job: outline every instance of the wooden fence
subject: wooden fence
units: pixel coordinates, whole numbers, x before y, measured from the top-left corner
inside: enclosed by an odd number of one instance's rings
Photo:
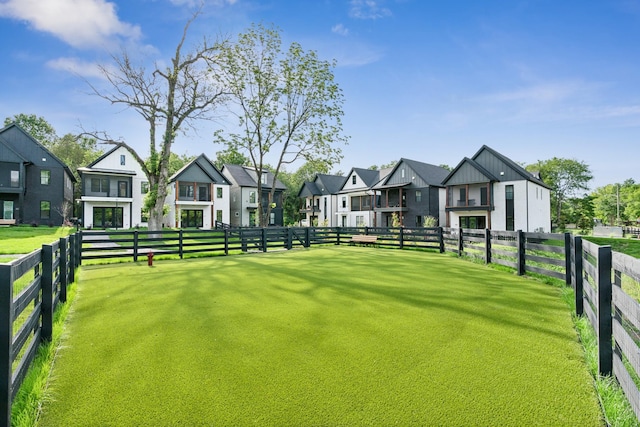
[[[148,255],[177,254],[181,258],[194,254],[227,255],[233,252],[262,252],[325,245],[339,245],[352,244],[352,237],[360,235],[376,236],[374,245],[385,248],[422,249],[447,252],[513,268],[519,275],[532,274],[557,278],[574,288],[576,301],[576,313],[589,319],[598,336],[598,368],[601,375],[614,375],[620,383],[636,414],[640,420],[640,304],[623,290],[626,286],[637,287],[640,283],[640,260],[611,251],[610,246],[598,246],[568,233],[560,234],[443,228],[309,227],[271,227],[267,228],[223,228],[215,230],[109,231],[82,231],[70,237],[70,244],[63,239],[10,264],[0,264],[0,320],[1,334],[0,363],[2,367],[2,414],[9,413],[11,401],[34,354],[37,343],[50,338],[50,315],[58,301],[64,301],[64,284],[73,282],[73,270],[84,260],[130,257],[134,262]],[[13,335],[13,322],[33,300],[35,320],[29,320],[17,334]],[[17,296],[13,296],[13,283],[32,270],[35,278]],[[31,341],[16,368],[15,361],[31,335]]]
[[[41,344],[52,339],[54,312],[59,303],[64,303],[67,298],[67,286],[74,281],[76,268],[80,261],[81,240],[79,235],[72,235],[55,242],[9,263],[0,264],[0,426],[7,427],[11,425],[11,405]]]

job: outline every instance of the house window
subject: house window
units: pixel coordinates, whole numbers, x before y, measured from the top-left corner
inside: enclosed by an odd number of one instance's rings
[[[218,222],[222,222],[223,220],[223,211],[221,210],[216,210],[216,221]]]
[[[10,180],[10,185],[12,188],[16,188],[19,187],[19,171],[15,170],[13,170],[11,171]]]
[[[470,229],[486,229],[486,218],[483,216],[461,216],[460,219],[460,227]]]
[[[125,155],[120,155],[120,165],[125,165],[126,161],[125,159]]]
[[[256,193],[255,191],[251,191],[249,194],[249,203],[256,203]]]
[[[346,196],[343,196],[342,199],[342,208],[346,208],[347,206],[347,200]]]
[[[182,198],[191,198],[191,200],[194,196],[194,185],[192,184],[180,184],[179,187],[179,197]]]
[[[276,217],[276,216],[275,212],[271,212],[270,215],[270,225],[275,225]]]
[[[480,202],[482,206],[487,206],[488,204],[488,191],[487,187],[481,187],[480,190],[480,197],[481,201]]]
[[[352,178],[352,184],[354,184],[355,185],[357,181],[356,175],[353,175]]]
[[[261,183],[264,185],[268,184],[267,183],[267,173],[265,172],[263,172],[261,176]]]
[[[223,189],[220,187],[219,186],[216,190],[216,197],[218,198],[222,198],[223,196]]]
[[[125,181],[118,181],[118,197],[127,197],[128,193],[128,183]]]
[[[50,219],[50,215],[51,205],[49,201],[41,201],[40,204],[40,219]]]
[[[209,185],[199,185],[198,188],[198,201],[210,201],[209,189]]]
[[[192,228],[203,227],[203,210],[182,210],[180,214],[181,214],[181,228]]]
[[[460,188],[459,193],[460,197],[459,198],[458,205],[461,206],[465,206],[466,204],[466,188]]]
[[[108,193],[108,189],[109,185],[108,179],[104,178],[92,178],[91,181],[91,192],[98,193]]]
[[[356,216],[356,227],[364,227],[365,225],[365,221],[364,216]]]
[[[422,197],[421,196],[421,192],[420,190],[416,190],[415,195],[415,200],[417,203],[421,202]]]
[[[514,205],[514,185],[506,185],[505,188],[505,198],[506,230],[509,231],[515,231]]]
[[[416,218],[416,227],[421,227],[423,224],[423,217],[421,215],[417,215]]]
[[[12,201],[4,201],[3,204],[3,219],[7,220],[14,219],[14,202]]]
[[[141,194],[145,194],[149,192],[149,182],[145,181],[142,181],[141,184]]]
[[[50,170],[41,170],[40,174],[41,176],[41,185],[49,185],[50,183],[51,174]]]
[[[403,168],[401,171],[401,178],[405,178],[405,171]]]

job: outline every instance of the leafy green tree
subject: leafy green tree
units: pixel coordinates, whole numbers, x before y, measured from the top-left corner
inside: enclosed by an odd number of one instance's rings
[[[592,180],[593,176],[589,167],[584,162],[572,159],[559,158],[555,157],[549,160],[539,161],[525,168],[530,172],[539,172],[542,180],[551,187],[551,196],[552,216],[555,226],[562,228],[567,221],[563,217],[563,210],[565,203],[569,198],[578,196],[580,191],[586,191],[589,189],[588,184]]]
[[[140,165],[150,183],[149,199],[152,203],[149,212],[149,230],[156,231],[161,229],[168,181],[170,174],[170,163],[172,148],[178,134],[182,131],[193,128],[196,121],[202,119],[211,119],[213,112],[224,99],[225,90],[218,85],[216,80],[211,78],[211,73],[216,67],[215,58],[225,41],[219,40],[211,44],[205,39],[202,44],[186,52],[185,45],[189,28],[200,12],[199,9],[184,26],[182,36],[175,49],[174,56],[165,62],[159,62],[149,70],[143,65],[136,65],[133,59],[124,49],[121,54],[112,56],[114,64],[101,66],[100,71],[109,84],[111,90],[103,90],[90,84],[94,94],[115,105],[135,110],[144,120],[149,129],[149,156],[147,162],[130,146],[123,142],[124,145]],[[101,139],[108,143],[116,144],[103,132]]]
[[[251,163],[250,159],[238,151],[233,147],[229,147],[216,153],[216,161],[215,159],[214,164],[218,169],[222,169],[223,165],[226,164],[238,165],[249,166]]]
[[[239,35],[237,42],[225,47],[220,59],[220,73],[212,74],[212,78],[219,81],[228,90],[233,106],[229,111],[238,118],[238,128],[229,132],[222,130],[216,132],[214,142],[223,144],[228,148],[246,155],[260,177],[269,158],[275,162],[274,174],[277,179],[284,167],[300,160],[311,161],[320,160],[330,165],[341,159],[341,151],[336,145],[347,140],[342,134],[343,96],[333,74],[334,63],[320,60],[315,51],[304,51],[300,44],[294,42],[285,50],[282,44],[279,30],[254,24],[244,33]],[[261,196],[258,200],[259,224],[267,224],[271,209],[270,202],[264,210]],[[258,194],[262,194],[262,183],[258,179]],[[270,201],[274,198],[275,188],[271,188]]]
[[[34,114],[27,114],[21,113],[4,119],[4,125],[6,126],[14,122],[30,134],[35,139],[49,149],[58,138],[55,130],[49,122],[41,116],[37,116]]]
[[[638,198],[640,195],[640,184],[636,184],[633,179],[628,179],[621,184],[619,183],[611,184],[595,189],[592,193],[594,205],[595,216],[606,224],[621,224],[637,220],[640,213],[640,202]]]
[[[593,196],[587,195],[585,197],[579,198],[569,198],[566,203],[566,206],[563,212],[565,223],[573,223],[584,233],[593,228],[595,215],[593,200]]]

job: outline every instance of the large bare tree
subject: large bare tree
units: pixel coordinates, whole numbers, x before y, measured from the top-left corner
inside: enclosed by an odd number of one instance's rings
[[[341,151],[337,144],[345,142],[347,138],[342,135],[343,95],[334,79],[333,70],[335,63],[318,59],[316,52],[303,50],[300,44],[294,42],[287,49],[283,49],[279,30],[256,24],[239,36],[237,42],[225,46],[223,55],[217,57],[220,74],[216,76],[230,92],[231,107],[230,113],[238,118],[238,127],[229,132],[221,130],[217,132],[214,141],[226,145],[229,150],[240,152],[248,157],[257,174],[259,224],[267,226],[276,187],[275,182],[283,166],[300,161],[320,161],[330,166],[341,158]],[[271,187],[265,207],[262,198],[262,173],[267,170],[267,162],[273,162],[274,183]]]
[[[136,65],[133,59],[125,49],[118,55],[112,55],[114,64],[100,66],[100,71],[110,84],[109,90],[102,90],[91,84],[93,93],[115,105],[122,105],[128,108],[133,108],[147,123],[149,131],[149,158],[146,162],[128,143],[121,141],[113,141],[106,137],[100,139],[108,143],[122,143],[140,164],[150,183],[150,190],[144,205],[149,210],[149,230],[159,230],[162,226],[163,209],[167,191],[169,172],[169,163],[172,146],[179,132],[194,128],[194,122],[199,119],[213,119],[212,113],[225,96],[225,90],[213,78],[212,67],[216,67],[216,58],[226,42],[218,37],[212,44],[205,38],[202,43],[189,51],[184,50],[188,32],[190,26],[200,13],[199,9],[184,26],[182,36],[168,65],[162,67],[156,62],[152,70],[148,70],[142,65]]]

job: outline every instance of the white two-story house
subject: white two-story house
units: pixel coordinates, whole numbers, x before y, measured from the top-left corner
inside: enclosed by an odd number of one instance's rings
[[[551,232],[550,188],[536,176],[528,172],[518,164],[485,145],[472,157],[463,159],[441,183],[446,186],[446,226],[456,228],[487,229],[512,231],[519,230],[527,232]]]
[[[179,228],[202,228],[206,229],[215,228],[216,224],[221,225],[230,223],[230,186],[228,181],[205,155],[201,154],[170,177],[166,204],[170,207],[165,219],[165,224]]]
[[[338,193],[343,186],[346,178],[342,176],[337,175],[317,174],[313,181],[305,182],[298,193],[298,197],[302,199],[303,205],[299,212],[301,216],[300,221],[300,226],[325,226],[334,227],[339,225],[337,213],[338,209]]]
[[[132,155],[122,144],[117,144],[109,151],[86,167],[78,168],[81,179],[81,215],[83,226],[90,228],[128,228],[147,225],[147,219],[143,217],[142,209],[144,196],[149,190],[149,182],[141,167]]]
[[[388,168],[381,170],[374,170],[358,168],[352,168],[346,178],[342,187],[337,195],[338,201],[338,206],[336,214],[337,218],[337,226],[348,227],[372,227],[378,224],[379,213],[375,211],[375,207],[378,201],[379,193],[373,188],[377,183],[391,172],[392,168]]]

